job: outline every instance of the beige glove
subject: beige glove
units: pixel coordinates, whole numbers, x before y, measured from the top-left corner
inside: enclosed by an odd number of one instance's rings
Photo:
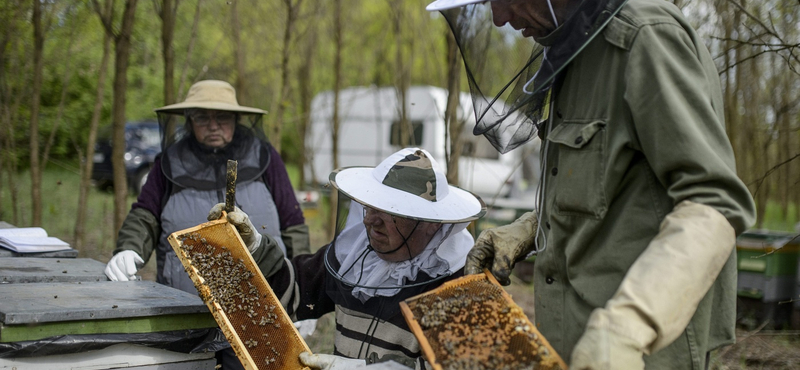
[[[302,352],[299,356],[301,363],[313,369],[326,370],[349,370],[362,368],[366,366],[366,361],[362,359],[352,359],[334,355],[318,354],[312,354],[308,352]]]
[[[662,222],[659,232],[629,270],[615,294],[607,303],[605,307],[596,309],[589,318],[586,330],[573,350],[570,363],[570,370],[631,369],[644,369],[642,355],[654,353],[670,344],[685,330],[699,303],[713,283],[735,247],[735,231],[724,216],[711,207],[683,200]]]
[[[257,250],[261,243],[262,235],[257,230],[250,220],[248,215],[235,206],[233,212],[227,213],[227,219],[237,230],[251,254]],[[224,203],[218,203],[210,209],[207,219],[210,221],[216,220],[220,218],[225,205]]]
[[[510,224],[486,230],[481,233],[474,246],[468,254],[465,269],[465,274],[475,274],[480,273],[491,265],[491,270],[498,282],[504,285],[510,284],[509,276],[514,265],[517,261],[527,256],[535,247],[535,235],[538,224],[535,212],[527,212]]]

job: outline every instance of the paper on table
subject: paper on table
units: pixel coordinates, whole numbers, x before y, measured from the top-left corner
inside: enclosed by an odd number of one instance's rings
[[[6,248],[18,253],[27,253],[56,251],[70,249],[69,244],[55,237],[49,237],[44,229],[39,227],[32,227],[28,228],[12,228],[0,229],[0,247]]]

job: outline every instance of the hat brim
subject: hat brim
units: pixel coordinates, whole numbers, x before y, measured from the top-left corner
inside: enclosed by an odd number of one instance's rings
[[[454,186],[448,185],[450,191],[446,197],[435,202],[429,201],[419,196],[402,191],[382,184],[372,175],[372,167],[349,167],[332,172],[329,178],[332,185],[347,196],[362,204],[397,216],[416,219],[427,222],[448,223],[455,223],[468,222],[482,217],[486,211],[486,205],[479,196]]]
[[[267,114],[267,112],[261,109],[242,106],[219,102],[208,102],[184,102],[170,105],[155,109],[156,112],[162,113],[183,114],[184,110],[193,108],[202,109],[217,110],[257,114]]]
[[[426,10],[429,11],[438,11],[451,9],[477,3],[483,2],[488,0],[437,0],[427,5]]]

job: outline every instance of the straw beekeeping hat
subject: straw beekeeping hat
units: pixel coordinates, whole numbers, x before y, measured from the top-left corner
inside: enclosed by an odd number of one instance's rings
[[[204,80],[196,83],[191,86],[186,98],[184,102],[157,108],[156,112],[164,113],[183,114],[185,109],[195,108],[257,114],[266,114],[267,112],[261,109],[242,106],[238,104],[235,90],[232,85],[224,81],[214,80]]]

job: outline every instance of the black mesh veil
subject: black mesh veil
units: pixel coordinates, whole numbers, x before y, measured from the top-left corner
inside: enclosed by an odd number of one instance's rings
[[[239,161],[237,181],[242,182],[254,180],[262,176],[269,163],[270,155],[268,143],[262,128],[262,114],[243,112],[236,112],[236,123],[232,141],[223,148],[214,148],[203,145],[195,139],[189,117],[181,110],[158,111],[162,148],[162,171],[169,180],[182,187],[206,190],[225,188],[225,167],[228,159]]]
[[[498,28],[493,25],[490,2],[478,3],[442,11],[454,35],[461,52],[469,84],[476,121],[473,135],[484,135],[497,151],[505,153],[527,142],[537,133],[540,126],[548,117],[551,90],[558,76],[570,62],[608,23],[627,0],[584,0],[578,4],[567,18],[557,29],[537,43],[531,38],[526,38],[508,25]],[[538,0],[516,0],[521,1],[542,1]]]

